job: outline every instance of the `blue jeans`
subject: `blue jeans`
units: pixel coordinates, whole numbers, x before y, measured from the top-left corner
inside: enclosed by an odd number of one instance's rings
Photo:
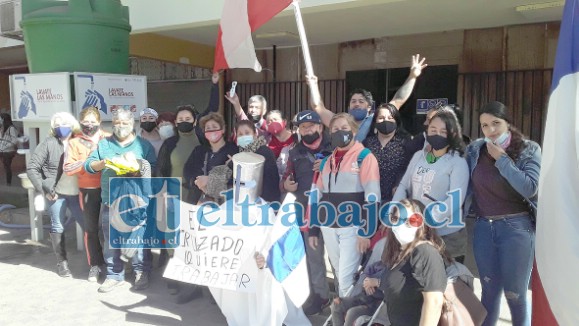
[[[527,292],[533,264],[534,255],[535,235],[534,228],[528,214],[521,215],[492,221],[481,217],[477,217],[474,229],[473,251],[479,272],[482,288],[482,302],[488,313],[483,325],[487,326],[496,324],[499,316],[501,295],[504,290],[507,301],[511,314],[512,324],[516,326],[530,326],[530,306],[527,300]]]
[[[71,213],[71,217],[75,219],[84,230],[84,225],[83,214],[80,205],[80,199],[78,195],[71,195],[73,196],[59,194],[57,199],[55,201],[47,200],[48,209],[51,220],[51,229],[50,233],[64,233],[64,228],[63,224],[66,216],[66,209],[68,208]]]
[[[103,249],[103,253],[107,269],[107,279],[113,279],[119,281],[124,281],[124,261],[121,260],[121,250],[112,248],[110,246],[110,228],[109,230],[110,220],[109,207],[103,204],[101,207],[101,213],[102,229],[104,237]],[[133,257],[131,263],[135,273],[147,273],[151,271],[152,267],[152,255],[149,249],[138,248],[136,253]]]

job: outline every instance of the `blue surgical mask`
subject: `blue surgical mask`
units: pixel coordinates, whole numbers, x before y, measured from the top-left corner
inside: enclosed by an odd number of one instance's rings
[[[368,114],[368,110],[366,109],[354,108],[349,110],[349,114],[353,116],[356,121],[361,121],[365,119],[366,118]]]
[[[71,134],[72,130],[72,128],[68,126],[61,126],[54,128],[55,134],[57,137],[62,139],[65,138]]]
[[[486,137],[485,136],[485,141],[487,142],[491,142],[505,149],[508,145],[510,137],[510,133],[511,132],[507,131],[502,134],[493,142],[492,142],[490,138]]]
[[[252,143],[253,141],[253,136],[251,135],[243,135],[245,136],[241,136],[237,137],[237,145],[241,147],[245,147]]]

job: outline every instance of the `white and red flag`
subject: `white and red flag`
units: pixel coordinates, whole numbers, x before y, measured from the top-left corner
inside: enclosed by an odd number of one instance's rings
[[[290,5],[293,0],[225,0],[218,35],[215,53],[214,71],[232,68],[250,68],[259,73],[262,68],[256,56],[255,50],[251,34],[260,27]]]
[[[536,236],[536,272],[533,276],[533,325],[579,325],[579,242],[579,0],[567,0],[564,8],[553,75],[552,90],[549,102],[543,147],[543,151],[539,184],[539,194]]]

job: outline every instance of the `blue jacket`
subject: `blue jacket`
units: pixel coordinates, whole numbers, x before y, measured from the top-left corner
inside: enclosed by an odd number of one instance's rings
[[[498,168],[499,172],[520,195],[531,200],[536,205],[537,201],[539,178],[541,162],[541,148],[537,143],[530,140],[524,140],[526,147],[521,153],[515,163],[506,153],[495,162],[495,166]],[[469,185],[468,198],[465,204],[465,212],[468,212],[473,199],[472,182],[472,175],[477,163],[482,146],[486,144],[482,138],[472,142],[467,148],[466,153],[466,158],[469,168],[469,174],[471,178],[471,184]]]

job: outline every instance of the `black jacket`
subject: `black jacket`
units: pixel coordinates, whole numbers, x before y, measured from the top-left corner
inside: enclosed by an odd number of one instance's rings
[[[54,194],[55,187],[63,172],[64,154],[64,146],[61,140],[54,136],[49,136],[38,145],[34,151],[27,165],[27,174],[36,191],[45,194]]]

